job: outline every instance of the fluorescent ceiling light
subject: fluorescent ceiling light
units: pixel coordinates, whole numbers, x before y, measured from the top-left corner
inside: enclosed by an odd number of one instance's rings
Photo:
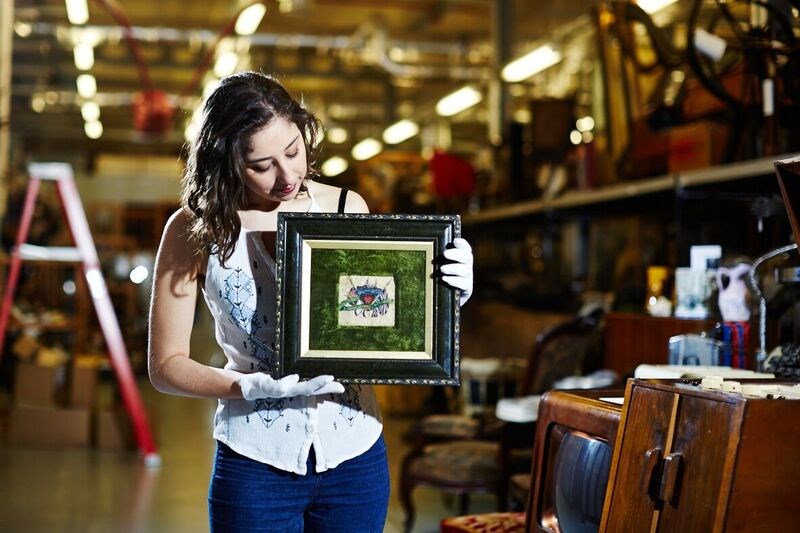
[[[94,64],[94,54],[92,46],[85,44],[76,44],[73,50],[74,62],[77,69],[83,71],[90,70]]]
[[[343,143],[347,140],[348,136],[347,130],[343,128],[339,127],[331,127],[326,133],[326,137],[328,141],[335,144],[339,144]]]
[[[45,109],[47,104],[44,96],[40,93],[35,93],[31,99],[31,107],[35,112],[40,113]]]
[[[334,156],[325,161],[322,165],[321,168],[322,173],[326,176],[332,177],[340,174],[346,170],[349,165],[347,160],[339,156]]]
[[[419,127],[417,123],[407,119],[403,119],[386,128],[383,134],[383,140],[388,144],[398,144],[416,135],[419,131]]]
[[[262,2],[257,2],[242,10],[236,21],[234,30],[237,35],[252,35],[258,27],[266,11],[266,7]]]
[[[382,144],[377,140],[373,138],[367,138],[353,146],[351,153],[354,159],[361,161],[367,160],[381,152],[382,148]]]
[[[87,0],[65,0],[67,15],[70,23],[76,25],[81,25],[86,23],[89,17]]]
[[[98,121],[100,117],[100,107],[95,101],[89,101],[85,102],[81,105],[81,115],[83,119],[87,122]]]
[[[92,139],[97,139],[101,137],[103,133],[103,127],[101,121],[89,121],[84,124],[84,129],[86,136]]]
[[[504,80],[512,83],[522,81],[556,64],[561,61],[562,57],[561,53],[555,50],[549,45],[543,45],[523,56],[508,63],[502,70],[501,75]]]
[[[482,94],[472,86],[465,86],[451,93],[439,100],[436,106],[436,112],[442,116],[453,116],[473,106],[482,100]]]
[[[89,99],[94,97],[97,91],[96,79],[91,74],[82,74],[77,77],[77,89],[79,94],[84,98]]]
[[[21,21],[16,21],[14,24],[14,30],[17,35],[23,38],[30,36],[32,32],[32,25]]]
[[[582,133],[586,131],[591,131],[595,126],[595,121],[592,116],[587,116],[580,118],[576,121],[576,129]]]
[[[670,5],[674,4],[678,0],[637,0],[637,4],[646,12],[649,14],[652,14]]]
[[[214,75],[221,78],[233,73],[236,69],[239,59],[239,55],[234,51],[226,51],[219,54],[213,68]]]

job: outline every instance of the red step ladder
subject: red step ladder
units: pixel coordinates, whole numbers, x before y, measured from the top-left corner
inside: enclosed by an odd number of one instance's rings
[[[100,266],[99,259],[73,175],[72,167],[66,163],[31,163],[28,168],[30,176],[16,239],[16,245],[11,253],[10,264],[0,315],[0,357],[2,356],[13,301],[23,260],[56,260],[82,263],[85,278],[110,356],[111,366],[116,375],[125,408],[132,422],[137,443],[147,467],[158,468],[161,461],[150,430],[146,413],[136,383],[120,328]],[[71,235],[77,247],[43,247],[26,244],[41,182],[46,180],[55,182],[61,205],[65,213]]]

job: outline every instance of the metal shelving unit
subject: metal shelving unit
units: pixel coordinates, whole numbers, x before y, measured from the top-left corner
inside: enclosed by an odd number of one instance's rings
[[[557,210],[568,209],[611,202],[641,196],[685,188],[733,181],[772,174],[774,161],[791,157],[797,157],[798,153],[782,155],[722,165],[701,169],[669,174],[587,190],[571,190],[554,199],[537,199],[489,208],[477,213],[464,215],[461,222],[466,225],[499,221]]]

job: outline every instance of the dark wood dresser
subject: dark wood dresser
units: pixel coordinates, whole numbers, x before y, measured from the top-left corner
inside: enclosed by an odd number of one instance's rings
[[[800,531],[800,400],[750,397],[735,393],[705,390],[691,383],[634,379],[628,381],[608,482],[600,531],[609,533],[658,531],[663,532],[777,532]]]

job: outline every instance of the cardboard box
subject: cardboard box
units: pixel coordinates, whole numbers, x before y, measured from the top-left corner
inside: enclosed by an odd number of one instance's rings
[[[23,333],[15,340],[11,348],[11,350],[18,360],[22,361],[31,362],[35,357],[38,351],[41,347],[36,338],[30,335]]]
[[[65,366],[55,367],[43,366],[31,363],[17,362],[16,366],[14,386],[14,403],[21,405],[55,406],[63,401],[63,396],[66,373]]]
[[[73,408],[43,407],[18,405],[11,408],[11,415],[9,433],[9,444],[23,446],[63,448],[88,446],[90,437],[90,425],[91,421],[90,410],[83,408]]]
[[[95,447],[101,450],[116,451],[130,451],[135,449],[136,445],[130,420],[125,412],[121,409],[102,409],[95,412],[94,435],[94,443]]]
[[[67,397],[67,405],[74,407],[86,407],[90,408],[94,406],[96,397],[98,376],[98,372],[96,368],[88,367],[84,366],[72,365],[70,369],[69,383]]]
[[[670,173],[675,173],[695,169],[704,168],[721,163],[723,159],[724,151],[728,137],[728,131],[726,126],[708,121],[698,121],[698,122],[677,126],[669,130],[668,137],[669,150],[668,169]]]

